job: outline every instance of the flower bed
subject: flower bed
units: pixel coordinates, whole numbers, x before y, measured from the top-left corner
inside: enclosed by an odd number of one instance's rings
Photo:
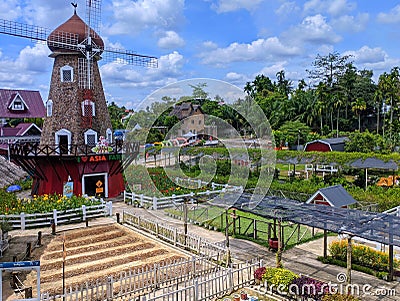
[[[305,275],[299,275],[287,269],[270,267],[260,267],[254,271],[254,278],[257,280],[261,280],[261,285],[263,285],[267,293],[274,293],[286,297],[288,296],[302,298],[302,300],[329,301],[338,300],[358,301],[359,299],[351,295],[342,295],[330,290],[329,284]]]
[[[19,214],[23,212],[27,214],[42,213],[51,212],[55,209],[58,211],[64,211],[70,209],[78,208],[84,206],[92,206],[101,204],[101,201],[97,199],[80,196],[73,196],[70,198],[57,194],[49,195],[34,196],[33,198],[28,198],[18,199],[16,195],[8,193],[4,190],[0,190],[0,199],[2,200],[0,204],[0,215],[4,215]]]
[[[369,268],[377,272],[384,272],[388,271],[389,261],[389,254],[387,253],[376,250],[364,245],[358,244],[353,244],[352,249],[352,263],[365,267]],[[329,246],[329,251],[332,258],[338,260],[343,261],[347,260],[347,240],[341,240],[339,241],[333,241]],[[400,266],[400,261],[394,258],[394,267],[396,268]]]

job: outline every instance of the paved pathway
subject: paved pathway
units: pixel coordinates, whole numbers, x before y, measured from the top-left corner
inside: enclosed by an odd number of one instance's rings
[[[316,260],[317,256],[321,255],[322,249],[322,238],[285,251],[283,255],[283,266],[299,274],[305,274],[335,284],[340,284],[337,280],[337,274],[346,272],[344,268],[324,264]],[[264,259],[267,265],[274,266],[276,258],[275,253],[271,252],[266,248],[246,240],[230,238],[230,248],[233,259],[239,261],[245,261],[254,258],[259,258]],[[115,223],[116,221],[116,213],[119,213],[122,221],[122,213],[124,210],[159,220],[177,227],[183,227],[182,222],[171,218],[159,211],[155,212],[133,207],[126,205],[120,198],[113,200],[113,214],[112,218],[100,218],[90,221],[89,225]],[[381,300],[400,300],[400,282],[394,282],[389,283],[363,273],[353,271],[352,276],[352,283],[360,288],[362,292],[362,285],[371,285],[370,292],[374,292],[378,289],[384,288],[394,290],[397,296],[370,296],[363,295],[362,300],[372,301]],[[22,254],[16,254],[16,250],[22,251],[27,242],[35,243],[37,239],[37,234],[40,230],[44,235],[51,234],[51,230],[49,226],[48,228],[11,232],[12,239],[9,250],[5,252],[4,256],[0,261],[12,261],[12,256],[17,255],[21,258]],[[226,239],[223,233],[210,230],[190,224],[188,228],[189,233],[194,233],[214,242],[221,242]],[[56,231],[62,231],[75,228],[85,227],[84,223],[77,224],[58,226]],[[9,280],[4,276],[3,283],[3,295],[10,293],[9,288]],[[2,300],[14,300],[15,298],[5,298]]]

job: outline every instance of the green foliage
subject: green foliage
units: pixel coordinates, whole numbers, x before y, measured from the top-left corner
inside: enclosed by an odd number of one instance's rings
[[[262,277],[262,282],[267,282],[268,286],[274,285],[275,289],[279,287],[281,291],[288,291],[289,286],[295,278],[297,278],[300,276],[289,270],[282,268],[266,267],[265,273]]]
[[[286,121],[279,129],[279,131],[284,139],[285,141],[289,143],[289,145],[295,145],[304,143],[306,138],[310,132],[310,128],[305,124],[301,122],[297,121]]]
[[[61,211],[81,207],[82,205],[91,206],[100,204],[100,201],[96,199],[73,195],[70,199],[66,197],[61,195],[55,194],[50,195],[46,194],[39,196],[34,196],[31,200],[31,198],[18,199],[15,194],[9,194],[2,189],[0,192],[0,198],[2,201],[0,204],[0,215],[20,214],[22,212],[29,214],[38,213],[44,213],[51,212],[55,209]]]
[[[375,152],[388,153],[388,150],[385,145],[383,138],[379,135],[371,133],[367,130],[361,133],[357,131],[350,133],[348,137],[349,139],[345,144],[345,152],[355,152],[368,153]]]
[[[352,247],[352,262],[361,266],[367,267],[372,269],[376,271],[387,271],[389,263],[389,255],[384,252],[378,251],[366,246],[358,244],[354,244]],[[332,258],[343,261],[346,261],[347,255],[347,241],[343,240],[339,241],[333,241],[329,246],[329,251],[332,257]],[[399,260],[394,260],[395,267],[399,266]]]

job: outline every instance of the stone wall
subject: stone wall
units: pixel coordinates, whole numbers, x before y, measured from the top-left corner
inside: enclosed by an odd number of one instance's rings
[[[51,117],[46,117],[44,122],[41,140],[41,146],[48,145],[55,146],[55,133],[62,129],[68,129],[72,134],[71,144],[84,144],[84,132],[89,129],[84,126],[81,104],[83,100],[84,90],[79,88],[79,79],[78,58],[83,56],[75,52],[70,53],[53,53],[52,55],[55,59],[51,79],[49,95],[48,99],[53,100],[53,113]],[[92,91],[94,95],[93,100],[95,104],[95,111],[96,115],[92,118],[92,129],[97,132],[98,136],[106,136],[107,127],[111,129],[111,123],[104,94],[103,88],[97,62],[96,60],[93,65],[92,79],[93,85]],[[73,82],[61,82],[60,68],[66,65],[73,67]]]

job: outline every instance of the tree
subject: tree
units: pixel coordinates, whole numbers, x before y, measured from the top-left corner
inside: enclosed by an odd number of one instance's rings
[[[366,109],[366,102],[361,98],[357,98],[355,102],[353,102],[352,107],[352,112],[353,110],[358,117],[358,130],[361,131],[361,115]]]
[[[299,145],[305,142],[311,130],[310,129],[307,125],[301,122],[297,121],[287,121],[280,127],[278,132],[280,132],[282,136],[287,143],[292,146],[295,145]]]

